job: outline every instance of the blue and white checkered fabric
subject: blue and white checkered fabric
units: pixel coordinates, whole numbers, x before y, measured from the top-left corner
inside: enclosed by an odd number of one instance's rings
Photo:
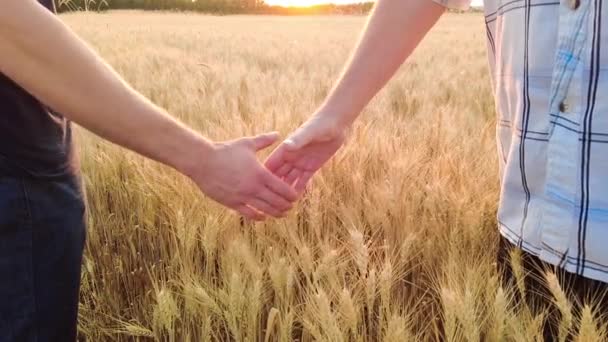
[[[589,278],[608,283],[608,11],[601,0],[485,0],[485,23],[487,31],[487,43],[498,117],[497,135],[501,177],[501,199],[498,215],[500,232],[514,244],[550,263]],[[470,4],[469,0],[434,0],[451,8],[464,9]]]

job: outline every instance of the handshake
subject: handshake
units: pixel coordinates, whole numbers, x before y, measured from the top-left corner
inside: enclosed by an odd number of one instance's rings
[[[246,218],[259,221],[264,220],[267,216],[284,217],[304,191],[311,178],[339,149],[345,141],[346,125],[341,124],[334,115],[319,112],[294,132],[278,146],[262,165],[258,160],[255,153],[274,144],[280,138],[276,132],[225,142],[212,144],[211,151],[205,161],[182,171],[192,179],[207,196],[223,205],[236,211]]]

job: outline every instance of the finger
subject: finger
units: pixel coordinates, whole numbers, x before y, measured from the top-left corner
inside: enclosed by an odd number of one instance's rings
[[[273,172],[278,178],[282,178],[286,176],[293,168],[293,165],[289,164],[283,164],[279,169],[274,172]]]
[[[297,179],[301,176],[302,172],[298,169],[297,168],[293,168],[284,178],[284,182],[291,186],[293,186]]]
[[[277,132],[272,132],[270,133],[262,134],[250,139],[253,147],[256,151],[259,151],[270,146],[276,142],[279,138],[279,133]]]
[[[286,200],[291,203],[297,200],[298,196],[294,189],[279,178],[274,175],[266,170],[264,170],[262,178],[263,184],[269,189],[273,192]]]
[[[313,141],[314,137],[314,133],[311,129],[307,128],[300,128],[286,139],[283,143],[289,151],[293,151],[298,150],[304,147]]]
[[[314,173],[309,171],[304,171],[298,180],[294,187],[294,188],[297,193],[301,195],[304,191],[306,188],[308,183],[314,175]]]
[[[259,212],[258,212],[251,208],[243,204],[236,207],[235,210],[236,210],[244,217],[251,220],[259,221],[263,221],[265,218],[263,214]]]
[[[285,213],[279,209],[275,208],[264,200],[257,198],[252,198],[248,200],[248,205],[259,211],[277,218],[284,217]]]
[[[279,210],[284,212],[290,210],[293,206],[291,202],[289,202],[269,189],[265,188],[255,197],[269,204],[275,208]]]
[[[287,162],[286,157],[286,148],[284,144],[282,144],[277,148],[276,148],[266,160],[264,166],[269,170],[274,173],[280,168]]]

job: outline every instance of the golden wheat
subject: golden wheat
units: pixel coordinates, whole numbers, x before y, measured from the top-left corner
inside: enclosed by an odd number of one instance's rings
[[[348,145],[329,163],[288,218],[251,225],[203,197],[195,187],[172,170],[120,149],[79,129],[80,152],[88,196],[89,228],[80,310],[80,333],[89,340],[138,341],[384,341],[437,340],[444,335],[448,341],[534,341],[542,337],[542,318],[513,303],[512,294],[526,289],[501,289],[495,266],[497,234],[495,216],[499,189],[494,137],[495,118],[486,63],[482,15],[446,15],[400,72],[365,111],[351,133]],[[61,16],[116,68],[133,86],[174,115],[212,139],[229,139],[275,129],[286,135],[303,121],[326,96],[365,23],[363,17],[218,17],[189,14],[112,12],[104,14],[72,14]],[[606,330],[594,322],[593,311],[583,310],[579,340],[602,339]]]

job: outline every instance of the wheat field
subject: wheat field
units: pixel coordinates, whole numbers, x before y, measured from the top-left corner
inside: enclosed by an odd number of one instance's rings
[[[443,336],[448,341],[540,341],[542,318],[511,299],[518,289],[501,289],[495,264],[498,237],[495,218],[499,188],[495,139],[495,114],[486,62],[483,17],[477,14],[447,14],[387,87],[373,100],[351,132],[347,146],[319,174],[301,202],[286,219],[250,224],[201,196],[193,184],[170,169],[123,150],[79,129],[77,135],[88,200],[89,232],[83,269],[79,327],[81,338],[94,341],[437,341]],[[66,14],[61,17],[137,89],[184,122],[214,140],[226,140],[276,129],[285,135],[298,126],[324,99],[355,43],[365,21],[364,17],[318,17],[212,16],[170,13],[112,12],[101,14]],[[606,328],[595,323],[588,307],[581,316],[561,323],[579,341],[602,341]],[[562,299],[560,309],[570,305]]]

